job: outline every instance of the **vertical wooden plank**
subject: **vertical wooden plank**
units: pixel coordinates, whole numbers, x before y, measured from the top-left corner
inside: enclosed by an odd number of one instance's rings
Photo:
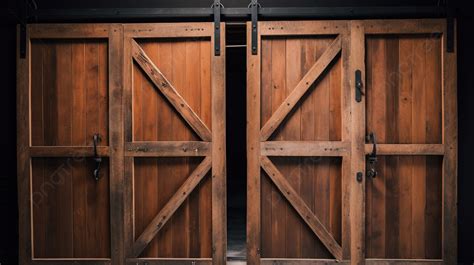
[[[261,235],[261,253],[262,257],[271,257],[272,251],[272,232],[271,228],[272,216],[272,193],[273,185],[266,174],[262,170],[261,187],[261,214],[260,212],[262,226]],[[262,101],[260,102],[261,106],[261,120],[263,125],[272,116],[272,89],[271,85],[272,49],[272,41],[268,39],[262,41],[261,53],[261,65],[262,69],[261,76],[261,97]]]
[[[88,221],[92,231],[89,241],[96,242],[93,244],[89,244],[91,249],[90,254],[96,257],[110,257],[110,197],[103,194],[110,194],[109,177],[109,168],[107,164],[110,159],[106,159],[103,167],[100,172],[100,180],[97,182],[90,177],[86,178],[91,184],[91,190],[88,191],[89,199],[94,201],[93,205],[89,206]],[[108,88],[108,84],[109,80],[108,75],[109,70],[108,55],[108,39],[107,42],[102,42],[98,43],[98,93],[99,97],[97,102],[98,106],[98,132],[102,137],[101,145],[109,145],[109,135],[108,137],[109,125],[108,117],[109,113],[108,108],[109,103]],[[90,168],[85,176],[90,176],[94,169]]]
[[[157,163],[158,169],[158,204],[160,209],[165,205],[172,194],[174,190],[170,185],[172,185],[167,177],[172,174],[173,168],[171,161],[167,158],[160,158]],[[154,91],[161,99],[158,106],[158,113],[156,123],[159,124],[158,131],[157,140],[169,140],[173,132],[172,122],[173,110],[169,103],[156,91]],[[160,49],[159,58],[156,62],[159,68],[165,76],[172,76],[172,48],[173,42],[163,42],[158,44]],[[158,241],[158,257],[172,257],[172,238],[171,219],[168,225],[165,225],[155,239]]]
[[[285,68],[286,72],[284,76],[286,85],[286,93],[285,98],[288,96],[301,79],[302,75],[300,65],[301,67],[301,41],[296,38],[290,38],[286,40],[285,47],[286,53],[284,58],[285,60]],[[297,258],[301,257],[301,237],[302,223],[297,213],[291,208],[287,210],[286,223],[286,242],[292,242],[286,245],[286,258]],[[297,141],[300,139],[301,119],[301,103],[299,103],[294,112],[290,114],[287,124],[285,125],[284,134],[285,139]],[[287,179],[298,194],[300,193],[300,175],[301,173],[300,158],[295,158],[288,161],[288,172],[286,175]]]
[[[440,143],[442,139],[442,86],[441,82],[442,78],[442,68],[441,64],[442,56],[441,38],[436,36],[432,36],[427,40],[425,49],[426,59],[426,127],[426,143]],[[442,173],[442,164],[440,157],[432,156],[426,156],[426,187],[425,230],[425,248],[426,258],[436,259],[441,257],[441,252],[442,240],[441,236],[442,226],[442,209],[441,205],[442,191],[441,187]]]
[[[31,45],[31,87],[31,145],[44,145],[44,130],[43,107],[44,103],[43,94],[43,56],[44,44],[40,42],[36,42]],[[45,238],[46,230],[41,228],[45,226],[45,213],[44,194],[41,190],[41,187],[44,187],[44,168],[42,160],[38,161],[33,160],[31,163],[31,184],[32,193],[31,200],[33,223],[31,226],[33,230],[32,236],[33,240],[32,244],[34,247],[32,251],[34,256],[40,257],[45,255]],[[22,115],[19,111],[17,115]],[[38,168],[35,172],[33,168]],[[30,73],[21,73],[28,75]],[[20,196],[21,190],[18,191]],[[19,74],[20,69],[17,70]]]
[[[398,156],[387,156],[385,159],[385,192],[386,190],[385,203],[386,212],[385,221],[385,257],[390,258],[399,258],[398,244],[399,240],[399,185]],[[399,139],[398,135],[399,127],[392,125],[397,124],[398,118],[398,94],[399,62],[399,38],[389,38],[386,42],[386,71],[387,75],[386,79],[386,115],[385,134],[387,143],[398,143]]]
[[[457,52],[456,45],[456,36],[454,36],[454,52],[449,54],[446,50],[446,32],[443,33],[443,44],[442,49],[443,57],[442,61],[443,67],[443,142],[445,146],[445,154],[443,164],[443,253],[442,257],[444,262],[448,264],[455,264],[457,261],[457,171],[457,127],[458,122],[457,117],[457,79],[456,75],[457,71],[456,56]]]
[[[212,106],[211,69],[211,54],[213,50],[210,41],[206,40],[202,40],[200,43],[200,74],[201,96],[201,111],[200,116],[206,126],[212,131]],[[210,210],[212,206],[212,179],[208,176],[203,179],[200,187],[199,200],[199,220],[200,242],[212,242],[212,210]],[[200,250],[199,257],[211,257],[212,253],[212,243],[210,244],[200,244]]]
[[[314,213],[317,204],[314,199],[315,193],[314,187],[315,165],[314,160],[317,158],[311,157],[302,158],[300,195]],[[315,139],[314,129],[315,125],[314,98],[311,94],[303,101],[301,108],[301,141],[314,141]],[[307,258],[315,257],[317,240],[311,230],[305,225],[302,227],[301,244],[301,256]],[[305,73],[309,70],[314,63],[315,51],[314,39],[301,39],[302,59],[301,64],[302,72]]]
[[[118,178],[116,182],[112,181],[114,186],[111,191],[111,195],[119,196],[123,194],[123,208],[117,207],[117,211],[123,211],[123,215],[121,219],[123,219],[123,242],[116,245],[113,249],[118,253],[123,249],[122,258],[132,257],[132,247],[135,237],[134,218],[134,203],[133,196],[134,182],[133,177],[134,157],[123,157],[121,153],[117,153],[123,160],[123,184],[119,187],[115,185],[121,184]],[[132,104],[133,100],[132,95],[134,89],[134,85],[135,78],[131,53],[131,43],[132,39],[128,36],[124,36],[122,42],[123,48],[122,61],[123,65],[122,74],[122,101],[121,112],[123,123],[120,127],[109,131],[117,131],[116,137],[121,141],[131,142],[133,133],[133,113]],[[124,144],[119,142],[116,151],[117,152],[123,152],[123,148],[118,147]],[[111,113],[111,117],[118,118]],[[124,138],[119,137],[121,132]],[[120,222],[117,223],[119,229]],[[123,33],[123,26],[122,28],[122,35]],[[122,161],[117,160],[118,163]]]
[[[385,130],[387,120],[387,75],[387,54],[386,39],[379,38],[372,40],[373,46],[373,55],[374,60],[371,66],[372,70],[372,82],[368,88],[368,99],[370,102],[367,108],[367,116],[372,116],[367,124],[367,133],[372,132],[376,134],[377,141],[380,143],[386,143],[387,139]],[[385,165],[385,159],[381,158],[377,165],[379,173],[376,179],[369,179],[372,193],[371,198],[371,212],[370,216],[371,220],[370,244],[368,246],[368,252],[370,257],[376,257],[380,258],[385,257],[385,246],[386,232],[385,219],[386,213],[385,204],[386,200]]]
[[[44,132],[44,138],[43,145],[57,145],[57,111],[57,96],[56,89],[57,91],[56,82],[56,51],[55,46],[49,42],[45,45],[43,53],[43,98],[49,99],[50,104],[46,104],[43,106]]]
[[[426,163],[425,157],[419,156],[413,157],[412,180],[412,224],[414,233],[412,233],[412,258],[425,258],[425,247],[424,243],[425,231],[425,216],[424,212],[426,204]],[[413,40],[414,44],[413,69],[413,74],[416,78],[413,79],[413,86],[412,95],[413,99],[412,124],[412,143],[426,143],[426,137],[426,92],[425,82],[426,78],[425,63],[425,39],[422,38]]]
[[[352,130],[351,145],[351,171],[350,194],[350,203],[351,251],[351,264],[364,264],[365,260],[365,246],[364,242],[365,234],[365,178],[359,183],[356,179],[357,172],[365,172],[365,154],[364,149],[365,135],[365,98],[362,98],[362,102],[359,103],[352,99],[352,109],[351,126]],[[365,55],[365,36],[362,22],[352,21],[351,26],[350,64],[350,73],[355,73],[356,70],[361,70],[363,79],[365,81],[365,67],[364,63]],[[355,77],[351,74],[351,87],[353,88],[355,83]],[[351,98],[355,100],[355,88],[351,90]]]
[[[158,212],[159,212],[157,196],[159,196],[158,189],[158,183],[159,173],[157,167],[156,159],[143,159],[140,165],[142,173],[141,178],[141,182],[142,186],[139,190],[139,195],[137,189],[137,196],[143,196],[143,200],[141,202],[142,211],[143,230],[150,223]],[[161,95],[156,90],[153,84],[145,77],[141,88],[136,87],[141,90],[141,108],[142,128],[141,128],[144,141],[157,141],[158,128],[157,117],[159,112],[157,107],[159,103]],[[158,45],[154,42],[145,42],[140,44],[146,53],[153,62],[158,61],[159,53]],[[156,237],[155,237],[146,248],[142,255],[145,257],[156,257],[158,253],[158,247]]]
[[[33,238],[33,257],[44,257],[46,254],[46,229],[44,229],[46,225],[45,210],[45,195],[44,191],[46,186],[44,178],[44,159],[39,158],[31,160],[31,171],[32,199],[32,206],[33,222],[32,226],[33,232],[32,236]]]
[[[125,190],[124,172],[125,170],[123,151],[124,153],[124,112],[123,89],[125,83],[124,72],[124,49],[123,26],[118,24],[110,27],[109,31],[108,52],[108,95],[109,101],[108,105],[109,121],[109,134],[110,156],[109,160],[110,166],[109,174],[110,222],[110,252],[112,264],[123,265],[125,260],[125,252],[124,248],[126,243],[125,231],[125,216],[126,200],[124,200]]]
[[[85,71],[86,105],[86,120],[87,124],[86,129],[86,140],[89,145],[92,145],[92,141],[94,133],[99,133],[99,107],[97,103],[99,102],[99,84],[98,80],[99,72],[99,45],[95,42],[91,42],[86,45],[85,58]]]
[[[411,257],[412,249],[411,239],[412,231],[412,224],[411,226],[412,214],[411,206],[412,200],[412,187],[411,185],[413,156],[401,156],[399,159],[399,174],[400,178],[399,183],[400,187],[399,208],[400,206],[399,229],[399,254],[401,258],[407,258]],[[412,75],[413,67],[411,63],[401,63],[399,67],[400,71],[399,82],[399,98],[398,119],[397,123],[399,126],[399,144],[405,144],[411,143],[411,131],[406,128],[411,128],[412,120]],[[413,41],[402,37],[399,42],[399,62],[411,62],[413,54]]]
[[[72,106],[72,78],[71,74],[72,68],[72,56],[71,43],[67,42],[58,42],[56,45],[56,66],[57,64],[56,72],[56,76],[57,110],[57,131],[57,143],[62,146],[71,145],[72,127],[71,129]]]
[[[350,77],[353,73],[351,72],[349,67],[350,61],[350,42],[351,38],[350,33],[350,26],[348,29],[342,32],[342,55],[341,53],[342,63],[341,88],[342,112],[341,116],[342,122],[341,126],[342,128],[341,137],[342,141],[351,142],[351,104],[353,100],[351,96],[352,86],[351,87]],[[351,164],[351,156],[350,154],[342,158],[341,179],[342,191],[341,205],[342,209],[341,222],[341,243],[343,251],[343,259],[345,260],[350,258],[350,210],[350,184],[352,179]]]
[[[34,41],[31,46],[31,80],[32,78],[31,87],[31,131],[32,133],[31,138],[32,145],[44,145],[44,123],[43,110],[44,106],[43,89],[44,91],[43,82],[44,75],[43,70],[43,56],[44,44],[39,41]]]
[[[200,44],[199,39],[194,39],[186,42],[186,77],[186,87],[192,89],[187,89],[185,94],[183,96],[189,105],[200,117],[201,109],[201,102],[200,61],[201,57],[200,52]],[[187,255],[189,257],[199,257],[200,249],[199,211],[199,193],[202,185],[198,185],[193,193],[189,194],[188,201],[189,206],[187,215],[188,221],[188,238],[189,236]],[[189,159],[187,166],[190,173],[199,164],[193,163],[194,159]],[[200,140],[196,135],[189,130],[186,139],[193,140]]]
[[[74,110],[72,114],[72,145],[79,146],[87,144],[86,137],[86,121],[85,72],[85,42],[72,44],[72,72],[74,73],[72,91],[73,95],[72,106]],[[74,224],[73,228],[74,252],[74,257],[83,257],[87,255],[88,249],[88,243],[86,231],[87,223],[87,190],[86,179],[84,176],[88,175],[86,167],[77,167],[72,174],[73,188],[73,216]]]
[[[109,105],[108,86],[108,74],[109,70],[108,59],[108,52],[109,46],[108,41],[106,42],[100,41],[98,44],[98,83],[98,96],[99,96],[97,104],[98,104],[98,132],[102,137],[102,141],[98,144],[105,146],[109,145],[109,137],[108,133],[109,129],[108,110]]]
[[[320,78],[311,94],[313,98],[314,126],[314,139],[317,141],[326,141],[330,139],[330,93],[330,71],[326,71]],[[330,175],[329,160],[326,158],[319,158],[315,158],[313,163],[314,169],[314,193],[313,198],[315,207],[314,211],[325,227],[329,230],[329,211]],[[330,40],[323,38],[315,40],[315,47],[314,62],[316,62],[326,50],[330,42]],[[332,255],[328,253],[326,247],[319,242],[320,240],[316,238],[318,242],[316,249],[316,257],[332,258]]]
[[[221,23],[221,41],[220,45],[221,55],[219,56],[212,55],[211,63],[212,107],[212,202],[212,256],[214,265],[222,265],[226,264],[227,235],[226,190],[226,142],[225,133],[226,127],[225,110],[225,41],[225,23]],[[211,47],[214,47],[215,38],[211,38]],[[257,112],[255,116],[260,115]]]
[[[339,158],[328,158],[329,168],[329,192],[328,227],[337,242],[341,243],[341,217],[342,219],[341,210],[342,203],[341,170],[341,164]],[[329,141],[340,141],[342,136],[341,111],[342,111],[341,107],[342,101],[341,95],[342,91],[341,86],[341,73],[342,59],[338,58],[332,66],[329,73]]]
[[[260,265],[260,249],[261,221],[260,216],[261,204],[260,195],[261,191],[260,160],[260,143],[259,139],[260,131],[260,86],[261,78],[260,74],[261,68],[260,64],[261,56],[261,36],[258,37],[258,48],[257,55],[253,55],[250,44],[252,31],[250,22],[247,22],[247,202],[253,203],[247,203],[247,263],[250,265]]]
[[[188,244],[188,235],[185,230],[187,226],[187,214],[189,207],[189,199],[187,199],[176,212],[173,216],[172,223],[172,252],[174,257],[186,257],[186,252]],[[177,41],[172,44],[172,74],[171,81],[179,93],[185,95],[188,88],[186,85],[186,65],[187,61],[186,54],[186,41]],[[174,140],[180,140],[185,139],[188,134],[186,124],[184,123],[179,115],[173,115],[172,123],[172,127],[174,131]],[[173,186],[176,187],[175,190],[183,183],[188,174],[189,169],[184,164],[174,164],[174,168],[172,172],[173,180]],[[183,159],[183,163],[187,164],[187,159]]]
[[[64,167],[66,170],[58,172],[59,181],[51,196],[48,200],[48,206],[51,219],[47,222],[53,227],[56,226],[52,234],[54,237],[50,242],[50,251],[49,255],[56,257],[65,257],[69,258],[73,257],[73,225],[72,210],[73,206],[72,193],[72,175],[74,168],[69,166],[66,159],[58,159],[53,162],[54,166],[47,168],[52,171],[47,176],[54,175],[57,169]],[[65,42],[56,44],[56,65],[57,105],[57,129],[57,141],[58,145],[71,145],[71,140],[72,132],[71,128],[72,102],[72,79],[70,73],[72,65],[71,60],[72,52],[70,43]]]
[[[286,90],[286,82],[285,78],[286,70],[286,39],[272,39],[272,61],[271,76],[272,98],[272,114],[279,107],[287,95]],[[279,258],[284,258],[286,255],[286,226],[286,216],[289,209],[284,197],[283,197],[278,189],[274,186],[272,190],[272,221],[271,225],[272,233],[272,257]],[[278,128],[276,129],[272,140],[284,140],[284,126],[283,124]],[[278,167],[284,176],[289,173],[288,166],[283,164]]]

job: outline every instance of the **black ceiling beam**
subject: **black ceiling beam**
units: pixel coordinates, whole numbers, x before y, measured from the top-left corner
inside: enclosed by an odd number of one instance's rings
[[[53,22],[96,21],[116,21],[139,20],[156,20],[160,21],[174,19],[212,20],[213,16],[213,8],[105,8],[101,9],[42,9],[29,11],[29,22]],[[388,7],[290,7],[286,8],[278,7],[263,7],[258,9],[259,20],[284,19],[351,19],[374,18],[424,18],[445,17],[447,12],[445,7],[438,6],[404,7]],[[223,20],[250,18],[251,12],[250,8],[221,8],[221,14]]]

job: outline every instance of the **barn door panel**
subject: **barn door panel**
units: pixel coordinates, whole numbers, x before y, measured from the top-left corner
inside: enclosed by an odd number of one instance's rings
[[[118,96],[120,91],[116,81],[121,69],[110,64],[120,65],[120,61],[112,58],[121,48],[117,43],[120,37],[121,27],[116,25],[32,25],[27,28],[27,53],[25,58],[19,58],[19,82],[18,86],[19,148],[20,240],[20,264],[34,264],[45,261],[66,263],[120,264],[120,260],[111,253],[119,238],[116,222],[110,221],[120,217],[121,213],[111,206],[116,198],[115,188],[110,188],[121,179],[115,168],[120,167],[119,159],[110,150],[119,146],[116,138],[111,139],[116,127],[109,125],[118,118],[110,110],[115,109],[120,101]]]
[[[224,54],[216,56],[214,52],[212,23],[178,24],[125,25],[125,81],[127,85],[125,101],[125,127],[126,183],[131,188],[126,194],[126,218],[130,218],[126,228],[127,262],[135,265],[137,261],[152,262],[199,262],[205,264],[225,264],[225,220],[224,129],[225,123],[223,70]]]
[[[450,63],[455,59],[455,53],[446,52],[445,24],[443,20],[412,20],[408,21],[368,21],[361,24],[364,29],[365,57],[365,132],[367,136],[365,151],[367,156],[366,169],[369,174],[373,168],[378,174],[374,177],[368,175],[366,180],[365,231],[365,255],[369,261],[375,259],[415,261],[429,260],[453,264],[455,255],[455,231],[452,213],[455,206],[454,201],[456,172],[454,164],[455,154],[450,151],[455,149],[456,132],[455,85],[452,74],[455,69]],[[370,158],[374,153],[374,138],[376,143],[377,162]]]
[[[248,163],[248,199],[249,203],[248,216],[248,259],[251,264],[257,264],[261,261],[307,259],[316,260],[342,260],[348,257],[348,203],[344,186],[349,172],[348,153],[350,144],[348,130],[348,90],[343,78],[347,61],[347,30],[345,22],[260,22],[258,55],[248,54]]]

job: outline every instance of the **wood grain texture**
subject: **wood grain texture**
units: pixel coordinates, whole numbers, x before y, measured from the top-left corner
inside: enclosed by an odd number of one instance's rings
[[[93,160],[85,158],[33,158],[32,163],[32,191],[34,252],[36,258],[110,258],[109,176],[108,161],[104,162],[101,169],[99,182],[93,178],[92,173],[95,165]]]
[[[211,146],[212,146],[209,142],[191,141],[160,141],[156,142],[150,141],[142,141],[138,142],[129,143],[125,144],[125,156],[142,157],[166,157],[199,156],[209,156],[211,153]]]
[[[133,167],[133,171],[128,173],[128,181],[134,183],[133,194],[134,200],[127,200],[127,211],[133,211],[133,219],[129,221],[127,230],[134,235],[134,239],[128,238],[128,244],[137,246],[136,240],[147,228],[186,179],[189,174],[199,165],[199,156],[211,156],[215,142],[211,138],[211,132],[215,107],[224,108],[218,104],[223,96],[223,72],[215,71],[210,38],[163,39],[149,38],[141,38],[134,40],[128,39],[125,46],[126,70],[126,78],[131,87],[126,93],[125,127],[126,131],[125,155],[133,157],[134,162],[128,161],[127,167]],[[166,223],[162,225],[158,233],[153,233],[139,246],[144,250],[138,257],[159,259],[206,258],[212,257],[212,209],[218,206],[222,209],[222,204],[212,199],[213,179],[205,177],[189,195]],[[181,103],[187,107],[209,134],[202,141],[168,99],[163,91],[159,89],[150,77],[133,58],[133,45],[138,45],[148,57],[147,61],[172,83]],[[224,163],[212,165],[221,170],[225,165],[222,146],[217,144],[219,154],[212,158],[213,163],[221,159]],[[222,117],[217,120],[216,139],[223,139],[222,123],[226,121]],[[222,185],[224,176],[219,172],[219,181]],[[129,252],[128,257],[135,257],[137,252]],[[216,219],[215,223],[222,226],[223,220]],[[222,251],[215,260],[222,260]],[[224,59],[224,55],[215,62]],[[225,232],[218,235],[225,236]]]
[[[227,209],[226,160],[226,109],[225,68],[225,38],[225,23],[221,23],[220,27],[221,33],[220,43],[218,43],[221,52],[219,56],[212,53],[211,67],[212,83],[211,81],[212,91],[212,135],[212,251],[213,265],[225,265],[227,262]],[[201,238],[197,237],[196,241],[197,245],[201,243]],[[211,44],[212,48],[216,40],[212,37]]]
[[[444,108],[442,125],[443,141],[445,145],[445,154],[443,162],[443,218],[442,229],[443,233],[442,255],[444,262],[452,264],[457,262],[457,198],[458,158],[457,154],[458,150],[458,138],[457,133],[458,129],[457,106],[457,51],[455,47],[454,53],[447,53],[446,48],[446,24],[443,24],[445,30],[443,36],[442,52],[443,56],[443,68],[442,72],[443,76],[443,103]]]
[[[31,114],[32,124],[31,129],[33,146],[92,146],[93,135],[98,132],[103,140],[98,144],[104,146],[108,145],[108,76],[108,65],[107,42],[100,40],[85,40],[36,40],[32,41],[32,55],[35,61],[31,71],[32,79],[37,80],[31,84],[31,106],[33,110]],[[77,73],[71,76],[71,72]]]
[[[258,81],[261,85],[259,105],[261,122],[260,155],[276,156],[273,161],[289,184],[321,221],[337,242],[341,245],[342,205],[341,162],[338,158],[322,158],[313,156],[345,156],[349,154],[348,143],[341,142],[342,136],[342,94],[342,60],[340,55],[343,41],[337,36],[341,31],[333,31],[334,36],[286,36],[296,34],[277,34],[279,22],[262,22],[275,27],[275,34],[265,31],[271,35],[281,35],[277,37],[263,36],[261,48],[261,74]],[[333,256],[291,206],[266,174],[262,170],[260,195],[261,207],[260,217],[261,223],[261,258],[291,259],[296,258],[333,258]],[[264,132],[278,111],[288,106],[285,102],[292,95],[296,98],[278,119],[280,124],[265,137]],[[324,60],[327,66],[321,67],[319,75],[307,84],[303,82],[318,66]],[[297,31],[303,35],[309,29]],[[314,23],[322,28],[324,24]],[[284,27],[294,22],[286,22]],[[330,52],[335,53],[326,58]],[[301,83],[303,88],[299,89]]]
[[[19,246],[19,263],[27,265],[31,264],[31,259],[33,251],[31,242],[32,238],[31,218],[32,218],[31,209],[31,178],[30,157],[28,148],[30,145],[31,134],[30,127],[30,102],[29,98],[30,92],[30,84],[33,80],[30,73],[30,64],[34,61],[31,56],[31,50],[30,42],[26,42],[26,53],[25,58],[20,58],[20,51],[18,48],[16,53],[17,67],[17,88],[16,95],[17,129],[18,133],[17,138],[17,176],[18,198],[18,206],[19,238],[18,242]],[[17,27],[17,41],[20,42],[20,24]],[[29,32],[30,30],[27,26],[27,40],[30,37]]]
[[[379,35],[367,37],[367,84],[366,88],[367,106],[367,132],[375,132],[381,155],[385,154],[390,156],[380,158],[377,163],[378,177],[367,183],[367,257],[376,258],[403,258],[436,259],[441,258],[441,200],[441,164],[439,155],[443,155],[445,148],[442,143],[441,120],[442,115],[441,52],[440,38],[435,35]],[[405,154],[410,157],[396,156]]]
[[[261,130],[260,141],[266,141],[300,100],[309,88],[310,88],[341,50],[341,41],[340,37],[337,37],[311,68],[307,72],[303,77],[291,91],[284,101],[281,104],[274,112],[269,120],[265,124]],[[286,70],[291,71],[294,67],[290,67]],[[290,49],[285,52],[290,53],[292,49]]]
[[[192,109],[184,98],[180,95],[176,89],[153,62],[146,53],[134,40],[132,43],[132,55],[135,60],[140,66],[141,68],[152,81],[159,90],[180,114],[194,130],[203,141],[211,141],[211,132],[199,117]],[[181,88],[185,91],[190,91],[190,88]],[[185,84],[186,85],[192,85],[195,83]]]
[[[153,219],[146,227],[134,243],[133,250],[134,256],[138,257],[144,249],[171,217],[174,213],[182,204],[193,190],[206,175],[211,167],[212,158],[206,157],[200,164],[191,174],[183,184],[179,188]]]
[[[125,261],[124,245],[125,241],[124,228],[124,184],[124,145],[123,94],[123,54],[124,50],[123,39],[123,25],[114,25],[110,26],[109,39],[109,71],[108,75],[109,79],[109,96],[110,100],[109,109],[109,128],[110,150],[110,202],[110,222],[111,244],[111,260],[112,264],[123,265]]]
[[[360,103],[352,99],[351,108],[351,180],[349,184],[350,188],[350,243],[351,247],[350,256],[352,265],[360,264],[364,264],[365,260],[365,187],[366,185],[364,177],[359,183],[356,179],[357,172],[365,173],[365,154],[364,150],[365,132],[365,97]],[[362,80],[365,80],[365,44],[364,27],[358,21],[351,21],[350,40],[350,53],[349,72],[351,73],[350,80],[351,86],[354,87],[355,82],[355,78],[353,74],[357,70],[361,70]],[[355,89],[351,89],[351,98],[355,99]]]
[[[290,203],[292,207],[296,210],[303,220],[310,226],[312,230],[338,261],[342,259],[342,249],[325,226],[301,198],[291,185],[268,158],[262,155],[261,161],[261,165],[280,191]]]
[[[260,108],[261,92],[260,88],[261,82],[260,74],[261,68],[261,58],[259,54],[262,52],[261,43],[261,38],[258,36],[258,46],[257,55],[253,55],[250,44],[251,36],[251,23],[247,21],[247,92],[246,96],[247,108],[246,116],[247,122],[247,202],[252,202],[247,204],[247,227],[246,231],[247,237],[247,263],[250,265],[260,265],[260,260],[262,247],[261,244],[261,216],[261,183],[260,160],[260,143],[259,139],[260,131]]]

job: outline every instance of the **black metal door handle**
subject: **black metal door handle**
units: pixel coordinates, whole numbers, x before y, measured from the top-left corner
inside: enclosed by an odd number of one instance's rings
[[[102,140],[101,139],[100,135],[96,133],[96,134],[93,135],[93,142],[94,156],[93,158],[95,162],[95,168],[93,172],[93,176],[96,181],[98,181],[100,176],[100,171],[102,160],[102,158],[98,155],[97,148],[98,143]]]
[[[367,140],[370,144],[370,141],[373,145],[372,151],[371,153],[367,155],[368,164],[367,171],[367,177],[370,178],[375,178],[377,175],[376,167],[377,159],[377,149],[376,145],[377,145],[376,141],[376,137],[374,133],[371,132],[367,137]]]

